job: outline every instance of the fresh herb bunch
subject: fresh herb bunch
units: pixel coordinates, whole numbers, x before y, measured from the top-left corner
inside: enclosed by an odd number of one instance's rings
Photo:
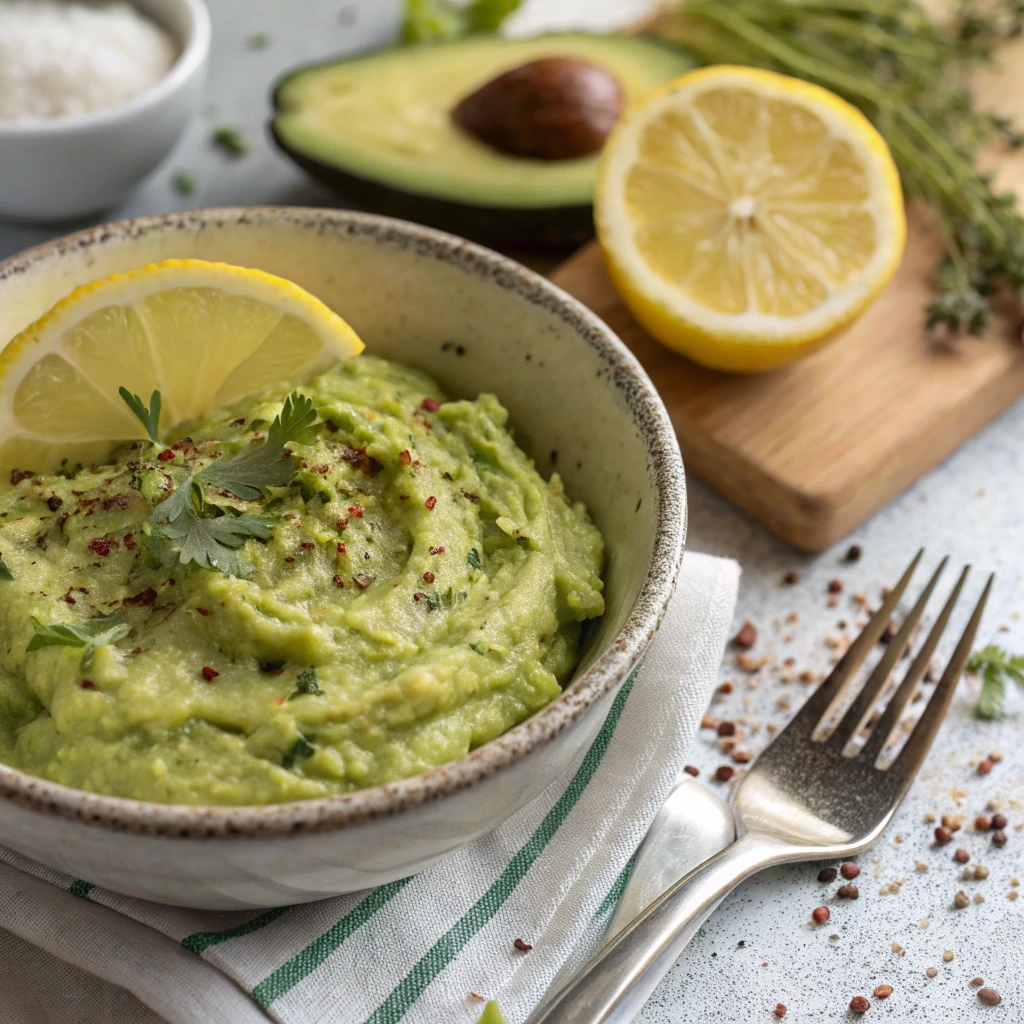
[[[982,690],[976,710],[977,717],[992,720],[1003,716],[1007,685],[1010,680],[1024,691],[1024,655],[1011,655],[1004,649],[995,645],[991,645],[972,653],[967,665],[968,671],[981,675],[982,681]]]
[[[493,32],[499,28],[504,20],[520,6],[522,0],[474,0],[467,4],[460,4],[447,0],[406,0],[402,41],[408,43],[457,39],[469,34]]]
[[[808,80],[837,93],[862,110],[883,135],[897,163],[907,195],[925,200],[938,215],[947,254],[936,273],[941,293],[927,308],[927,326],[980,334],[992,313],[992,296],[1006,286],[1024,308],[1024,223],[1012,193],[995,192],[992,177],[979,169],[977,158],[980,145],[997,139],[1014,148],[1024,143],[1024,136],[1007,120],[978,109],[964,83],[965,73],[989,63],[995,42],[1024,29],[1024,0],[957,0],[949,22],[935,21],[917,0],[687,0],[660,31],[704,62],[753,65]]]

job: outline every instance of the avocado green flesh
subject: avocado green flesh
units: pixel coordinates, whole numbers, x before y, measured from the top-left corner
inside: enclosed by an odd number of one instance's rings
[[[321,417],[304,444],[292,444],[296,481],[249,502],[211,491],[208,501],[278,517],[270,541],[247,540],[240,550],[244,576],[159,561],[145,541],[145,521],[174,478],[262,439],[290,389],[285,385],[188,425],[186,442],[170,462],[158,462],[154,445],[124,446],[111,464],[5,484],[0,492],[0,552],[14,579],[0,585],[0,760],[35,775],[94,792],[176,804],[261,804],[326,796],[403,778],[455,759],[511,728],[555,698],[577,660],[581,623],[602,613],[602,540],[582,505],[568,501],[557,476],[545,483],[507,429],[505,411],[491,394],[423,409],[423,398],[445,399],[435,383],[417,370],[361,355],[302,385]],[[44,624],[74,624],[110,613],[132,628],[126,638],[97,649],[85,668],[82,648],[53,646],[27,653],[34,617]],[[318,693],[300,693],[307,684],[314,668]]]
[[[598,156],[558,161],[544,161],[505,155],[456,126],[449,113],[461,99],[505,71],[544,57],[572,57],[604,67],[618,78],[629,102],[692,68],[692,61],[683,53],[642,37],[568,34],[513,41],[483,36],[453,43],[402,48],[299,71],[284,81],[275,94],[278,112],[273,123],[276,138],[287,150],[328,167],[399,190],[470,204],[515,208],[542,208],[591,203]]]

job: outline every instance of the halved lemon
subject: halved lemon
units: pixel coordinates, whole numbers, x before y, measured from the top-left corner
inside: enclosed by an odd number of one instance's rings
[[[17,466],[39,471],[55,470],[61,463],[103,459],[113,442],[139,438],[140,425],[118,394],[121,385],[147,401],[155,388],[162,395],[162,429],[237,400],[274,382],[300,379],[358,352],[365,347],[351,327],[318,299],[291,282],[258,270],[191,259],[161,262],[80,286],[0,350],[0,473]]]
[[[905,242],[905,219],[899,175],[883,138],[858,110],[821,87],[771,72],[723,65],[691,72],[650,95],[617,124],[602,153],[595,198],[596,227],[609,271],[627,306],[656,339],[705,365],[733,371],[763,371],[796,358],[852,320],[878,295],[896,271]]]

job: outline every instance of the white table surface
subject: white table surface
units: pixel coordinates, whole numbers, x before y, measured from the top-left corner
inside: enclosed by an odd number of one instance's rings
[[[1024,874],[1024,806],[1024,702],[1002,723],[980,723],[972,715],[978,684],[965,678],[928,763],[881,843],[861,859],[860,898],[855,904],[834,899],[836,884],[820,886],[815,864],[768,872],[738,890],[704,928],[638,1019],[645,1024],[766,1023],[778,1001],[790,1007],[786,1021],[888,1020],[921,1022],[1024,1021],[1024,898],[1011,902],[1009,878]],[[690,480],[690,548],[736,557],[744,568],[737,622],[753,620],[762,635],[753,653],[795,658],[796,669],[827,670],[832,652],[823,638],[839,633],[837,620],[855,621],[850,594],[862,590],[875,600],[882,584],[895,579],[918,545],[927,547],[929,566],[948,552],[954,567],[969,561],[977,567],[967,591],[974,596],[990,570],[999,575],[980,638],[1024,652],[1024,627],[1017,616],[1024,549],[1024,473],[1020,456],[1024,403],[1004,415],[840,545],[814,558],[798,555],[696,480]],[[164,166],[106,219],[198,206],[276,203],[331,205],[335,200],[273,151],[265,131],[269,87],[282,68],[390,38],[400,0],[286,3],[282,0],[209,0],[214,23],[214,48],[207,107]],[[768,740],[764,725],[787,720],[780,699],[796,709],[809,687],[779,681],[777,668],[749,678],[737,669],[730,651],[722,676],[735,690],[715,701],[711,713],[760,730],[742,744],[754,751]],[[516,18],[518,30],[577,23],[605,27],[643,12],[647,0],[533,0]],[[990,799],[1000,800],[1010,820],[1008,844],[999,851],[968,825]],[[0,222],[0,257],[80,225],[41,228]],[[239,127],[252,148],[245,158],[231,161],[209,146],[210,131],[220,123]],[[926,813],[964,813],[967,824],[948,847],[933,850]],[[991,870],[986,881],[961,882],[951,852],[960,845]],[[726,760],[704,731],[691,758],[705,777]],[[979,975],[1004,997],[998,1008],[982,1006],[967,982]],[[195,195],[183,199],[169,185],[176,170],[187,169],[198,180]],[[1006,756],[989,776],[978,776],[973,765],[996,748]],[[866,995],[874,1003],[866,1018],[855,1018],[846,1007],[855,994]],[[824,902],[832,908],[832,919],[822,929],[809,925],[810,910]],[[951,900],[960,887],[986,902],[955,911]],[[846,586],[836,607],[827,607],[827,582],[837,576]],[[266,49],[248,50],[245,39],[260,30],[272,36]],[[843,564],[843,553],[854,540],[864,548],[860,562]],[[885,1003],[872,999],[871,991],[884,981],[896,990]],[[782,586],[783,574],[794,568],[802,577],[796,586]],[[880,894],[880,888],[903,881],[898,893]],[[772,626],[795,611],[800,622]]]

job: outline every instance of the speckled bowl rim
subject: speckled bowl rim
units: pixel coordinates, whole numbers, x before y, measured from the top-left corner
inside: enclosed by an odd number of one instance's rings
[[[141,238],[153,231],[209,229],[267,221],[317,230],[373,236],[379,244],[413,249],[420,256],[438,259],[514,293],[558,316],[606,364],[608,381],[624,401],[647,448],[657,504],[657,527],[645,581],[626,624],[585,671],[575,677],[560,696],[521,724],[458,760],[401,781],[337,796],[262,806],[201,806],[154,803],[88,793],[0,765],[0,798],[28,809],[122,832],[185,838],[264,837],[335,830],[412,809],[468,788],[542,747],[580,719],[592,704],[625,681],[638,664],[661,622],[674,590],[682,558],[687,522],[684,468],[673,427],[655,388],[633,355],[606,324],[588,309],[540,275],[484,247],[440,231],[387,217],[342,210],[295,207],[228,207],[142,217],[104,225],[52,240],[0,261],[0,281],[7,280],[56,255],[92,248],[114,240]]]

